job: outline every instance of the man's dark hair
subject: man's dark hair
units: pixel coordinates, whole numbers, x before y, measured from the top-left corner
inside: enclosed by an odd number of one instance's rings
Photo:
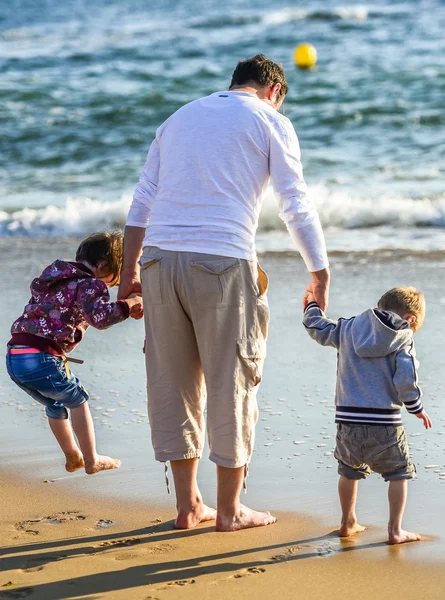
[[[267,86],[271,87],[277,83],[281,83],[281,89],[278,95],[279,100],[285,96],[288,90],[288,85],[282,67],[262,54],[259,54],[251,58],[239,61],[233,73],[230,88],[250,84],[254,84],[262,87]]]
[[[79,262],[85,262],[94,267],[98,266],[102,263],[106,275],[112,275],[113,279],[109,285],[115,285],[119,282],[123,256],[123,237],[121,232],[117,231],[112,233],[104,232],[91,233],[87,238],[83,240],[77,250],[75,260]]]

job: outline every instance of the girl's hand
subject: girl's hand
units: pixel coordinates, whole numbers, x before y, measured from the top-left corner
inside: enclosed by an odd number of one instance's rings
[[[130,310],[129,316],[137,320],[141,319],[144,314],[143,310],[142,297],[133,292],[129,297],[125,299],[125,300],[129,306]]]

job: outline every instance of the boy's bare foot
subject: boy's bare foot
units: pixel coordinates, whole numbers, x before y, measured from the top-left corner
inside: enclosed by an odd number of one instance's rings
[[[401,544],[405,543],[418,541],[421,540],[421,536],[416,533],[406,531],[402,529],[395,533],[390,533],[389,531],[388,538],[388,543],[391,545]]]
[[[98,455],[94,461],[89,461],[85,460],[85,470],[87,474],[95,474],[101,471],[115,469],[120,467],[121,463],[120,459],[114,459],[110,457]]]
[[[240,505],[239,515],[227,517],[218,513],[216,523],[216,530],[220,532],[230,532],[237,531],[242,529],[265,526],[275,523],[278,520],[268,512],[261,512],[255,511],[243,505]]]
[[[83,456],[79,451],[74,453],[66,454],[66,463],[65,465],[66,471],[71,473],[76,471],[84,467],[84,461]]]
[[[216,510],[202,503],[201,502],[194,510],[186,512],[180,510],[177,517],[175,524],[175,529],[189,529],[193,528],[199,524],[199,523],[214,520],[216,519]]]
[[[338,532],[339,537],[349,537],[355,534],[361,533],[362,532],[366,530],[366,527],[361,525],[356,522],[357,523],[349,524],[342,524]]]

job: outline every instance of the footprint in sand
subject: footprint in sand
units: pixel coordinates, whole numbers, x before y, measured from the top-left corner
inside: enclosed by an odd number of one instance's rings
[[[168,582],[164,585],[161,587],[157,588],[157,591],[164,591],[172,587],[178,587],[176,586],[182,587],[188,585],[197,583],[195,579],[185,579],[183,580],[179,580]]]
[[[258,574],[263,573],[267,570],[266,569],[261,567],[249,567],[251,568],[244,569],[233,576],[235,578],[240,578],[254,574]]]
[[[316,548],[317,555],[323,557],[335,553],[335,550],[329,542],[328,542]]]
[[[78,513],[78,511],[64,511],[48,516],[19,522],[15,524],[15,528],[18,530],[31,535],[38,535],[39,531],[35,529],[31,529],[30,526],[34,527],[38,524],[44,524],[57,525],[68,522],[75,521],[84,521],[87,517]]]
[[[141,538],[126,538],[128,539],[116,540],[111,540],[102,542],[98,547],[104,547],[108,546],[111,547],[115,547],[130,546],[138,544],[141,542]]]
[[[122,561],[127,560],[134,560],[140,558],[143,560],[148,556],[158,555],[170,552],[174,550],[175,546],[168,544],[163,544],[158,546],[150,546],[145,548],[141,548],[139,552],[124,551],[114,554],[113,557],[116,560]]]
[[[107,519],[100,519],[95,523],[95,527],[98,528],[109,528],[113,526],[115,524],[114,521]]]
[[[278,561],[283,561],[288,560],[297,553],[305,548],[309,547],[309,545],[295,545],[297,546],[293,546],[286,548],[284,552],[270,557],[271,560]]]
[[[32,573],[40,571],[44,569],[44,566],[42,565],[38,565],[36,566],[30,567],[26,567],[21,570],[25,573]]]
[[[123,553],[115,554],[113,555],[113,559],[119,561],[132,560],[136,560],[143,557],[143,553],[131,552],[121,552]]]

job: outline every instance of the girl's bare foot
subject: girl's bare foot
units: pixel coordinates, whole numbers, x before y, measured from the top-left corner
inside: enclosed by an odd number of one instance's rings
[[[201,502],[196,508],[191,511],[185,512],[180,510],[177,517],[175,524],[175,529],[189,529],[193,528],[199,524],[199,523],[214,520],[216,519],[216,510],[207,506]]]
[[[87,474],[95,474],[101,471],[115,469],[120,467],[121,463],[120,459],[114,459],[110,457],[98,455],[94,461],[85,460],[85,470]]]
[[[82,454],[79,452],[74,452],[72,453],[66,454],[66,463],[65,465],[66,471],[71,473],[76,471],[84,467],[84,460]]]
[[[356,522],[354,523],[342,524],[338,532],[339,537],[349,537],[355,534],[360,533],[366,530],[366,527],[362,526]]]
[[[389,532],[388,539],[388,543],[391,545],[401,544],[405,543],[418,541],[421,540],[421,536],[416,533],[406,531],[402,529],[395,533]]]
[[[218,513],[216,523],[216,530],[222,532],[230,532],[237,531],[242,529],[265,526],[275,523],[278,520],[268,512],[261,512],[255,511],[243,505],[240,505],[239,513],[235,516],[225,516]]]

